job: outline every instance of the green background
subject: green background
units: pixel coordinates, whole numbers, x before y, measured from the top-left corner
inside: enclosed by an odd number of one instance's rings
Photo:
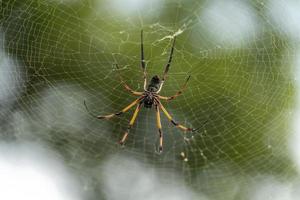
[[[68,167],[80,177],[95,176],[94,168],[102,164],[103,160],[116,155],[133,158],[145,166],[166,176],[165,182],[175,181],[174,174],[181,176],[187,186],[211,199],[249,199],[249,185],[255,185],[256,177],[271,176],[276,179],[289,182],[295,178],[296,170],[289,154],[288,139],[291,132],[291,117],[289,110],[293,109],[295,98],[295,85],[292,75],[293,42],[280,30],[276,30],[265,14],[269,7],[257,1],[245,1],[257,17],[261,31],[254,34],[254,38],[242,45],[224,44],[214,41],[213,37],[208,33],[199,17],[205,8],[206,1],[163,1],[158,9],[138,10],[127,16],[109,9],[107,1],[80,0],[71,3],[31,0],[23,1],[3,0],[1,10],[1,28],[4,34],[3,46],[6,53],[22,64],[22,75],[26,77],[22,85],[22,94],[11,101],[13,105],[8,112],[2,112],[1,117],[3,122],[1,140],[8,142],[27,140],[38,142],[42,141],[46,148],[53,149],[62,157]],[[166,136],[164,153],[160,155],[155,154],[155,147],[157,143],[154,111],[142,109],[125,148],[121,148],[116,144],[126,128],[130,118],[130,113],[109,121],[99,121],[90,117],[84,109],[83,100],[87,101],[90,108],[94,113],[104,114],[120,110],[136,98],[126,92],[120,83],[113,64],[118,63],[122,69],[120,72],[126,81],[135,89],[142,90],[142,71],[140,67],[140,32],[142,28],[144,32],[148,78],[155,74],[161,74],[166,63],[171,42],[170,38],[159,40],[167,36],[172,36],[177,30],[184,30],[177,38],[175,54],[168,78],[161,94],[169,96],[175,93],[188,75],[192,77],[184,94],[173,101],[165,104],[167,108],[178,121],[193,127],[202,127],[192,141],[185,142],[182,133],[171,126],[163,116],[163,129]],[[101,183],[103,179],[98,177],[90,186],[93,190],[86,192],[86,199],[99,199],[103,194]],[[22,112],[29,124],[16,130],[17,123],[11,118],[15,111]],[[188,162],[184,162],[180,156],[181,151],[188,155]],[[46,91],[50,88],[53,92],[48,96]],[[69,112],[79,117],[64,115]],[[233,189],[239,184],[239,190]],[[208,119],[208,124],[201,126]],[[30,134],[24,133],[30,129]],[[129,170],[128,174],[135,173]]]

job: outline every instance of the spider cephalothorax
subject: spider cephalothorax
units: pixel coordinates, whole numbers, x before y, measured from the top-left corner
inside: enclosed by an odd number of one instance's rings
[[[142,102],[143,102],[145,107],[148,108],[152,108],[153,102],[154,104],[155,97],[153,93],[154,92],[147,91],[143,93],[145,94],[145,96]]]
[[[147,108],[151,108],[155,101],[155,95],[159,89],[160,87],[161,82],[158,76],[156,75],[154,76],[153,76],[148,86],[146,91],[144,93],[145,96],[143,100],[144,106]]]
[[[152,108],[153,104],[155,107],[157,120],[157,124],[159,136],[159,146],[158,153],[162,152],[163,146],[163,135],[160,117],[160,108],[171,123],[178,128],[184,131],[196,131],[196,129],[186,127],[174,121],[171,116],[165,108],[160,101],[160,99],[167,100],[172,100],[179,96],[186,87],[188,81],[190,77],[189,75],[184,84],[180,90],[174,95],[169,97],[161,96],[159,94],[166,79],[172,59],[176,37],[174,35],[174,38],[171,49],[169,58],[167,63],[161,80],[157,75],[153,76],[148,85],[147,84],[146,63],[144,58],[143,39],[143,31],[141,31],[141,66],[143,70],[144,86],[144,92],[139,92],[135,91],[128,86],[123,80],[120,75],[121,81],[124,85],[126,90],[130,92],[135,95],[140,97],[134,101],[126,107],[121,111],[116,113],[105,115],[93,115],[88,109],[84,101],[84,103],[88,112],[93,116],[99,119],[109,119],[115,116],[120,115],[127,111],[134,106],[137,105],[137,106],[129,123],[128,127],[119,143],[123,145],[125,142],[129,133],[129,132],[133,125],[141,108],[142,104],[147,108]],[[117,63],[116,65],[117,69],[118,67]]]

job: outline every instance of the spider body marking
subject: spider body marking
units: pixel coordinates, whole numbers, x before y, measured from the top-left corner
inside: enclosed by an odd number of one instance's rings
[[[145,96],[143,100],[144,106],[146,108],[152,108],[152,106],[155,102],[155,98],[157,98],[157,91],[159,90],[161,83],[161,82],[160,78],[156,75],[154,76],[153,76],[148,86],[146,91],[144,93]]]
[[[164,100],[168,101],[172,100],[181,95],[184,89],[185,89],[190,78],[189,75],[182,87],[172,96],[168,97],[159,95],[160,92],[166,79],[173,56],[175,41],[176,37],[174,36],[173,42],[171,48],[170,54],[161,80],[157,75],[153,76],[148,85],[147,82],[146,63],[144,58],[143,37],[143,31],[141,31],[141,66],[143,71],[144,87],[144,92],[139,92],[134,90],[129,87],[125,82],[120,74],[120,79],[126,90],[134,95],[139,97],[134,101],[120,111],[118,112],[106,115],[95,115],[90,112],[84,100],[84,104],[86,109],[89,114],[98,119],[109,119],[115,116],[118,116],[126,112],[131,108],[136,105],[136,109],[135,109],[126,131],[123,136],[119,142],[122,146],[124,144],[129,134],[130,130],[133,126],[135,122],[139,112],[143,104],[145,108],[150,108],[155,107],[159,140],[159,144],[158,153],[161,153],[163,149],[163,135],[161,122],[160,115],[160,111],[162,111],[171,123],[173,125],[177,128],[185,132],[189,131],[192,132],[196,131],[197,129],[187,127],[173,120],[173,118],[165,108],[160,100]],[[117,63],[116,65],[117,69],[118,67]]]

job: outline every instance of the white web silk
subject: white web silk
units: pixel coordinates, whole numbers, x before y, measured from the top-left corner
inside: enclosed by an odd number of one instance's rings
[[[286,180],[292,173],[285,141],[289,131],[288,123],[291,116],[288,111],[292,104],[294,83],[290,61],[295,55],[293,43],[296,34],[291,30],[293,22],[282,25],[284,18],[276,19],[281,4],[254,1],[242,2],[229,1],[225,3],[218,1],[128,1],[126,7],[136,2],[131,8],[123,11],[122,1],[87,1],[83,0],[69,1],[50,0],[46,1],[29,0],[24,3],[14,0],[9,0],[4,3],[1,19],[1,28],[6,37],[3,42],[3,49],[10,57],[18,60],[23,69],[21,74],[15,72],[15,80],[25,80],[19,93],[10,93],[8,100],[13,100],[12,104],[1,109],[1,130],[7,134],[1,135],[1,139],[27,140],[42,141],[61,154],[68,165],[84,178],[87,173],[101,183],[101,178],[95,172],[105,159],[113,155],[134,157],[140,164],[168,175],[164,176],[167,183],[176,180],[171,173],[176,173],[197,190],[205,193],[211,199],[232,199],[239,195],[244,197],[253,181],[252,174],[261,174],[280,177]],[[161,101],[176,121],[189,127],[201,128],[193,135],[179,131],[161,114],[164,137],[164,153],[160,155],[155,154],[158,143],[158,137],[154,109],[141,109],[136,122],[132,128],[125,147],[121,149],[118,143],[128,125],[134,109],[121,116],[117,116],[109,120],[98,120],[90,117],[84,107],[83,101],[86,100],[92,112],[98,115],[104,115],[118,112],[136,98],[124,89],[118,73],[131,88],[137,91],[144,91],[143,72],[141,67],[140,30],[144,29],[144,50],[148,81],[155,75],[162,77],[174,36],[176,40],[173,58],[167,78],[160,93],[163,96],[172,96],[177,92],[190,74],[191,78],[184,92],[177,98],[169,102]],[[84,182],[91,187],[97,187],[92,178]],[[3,84],[0,93],[10,91],[10,86]],[[297,14],[291,16],[287,14],[287,19],[297,19]],[[130,167],[125,173],[131,175],[135,173]],[[116,62],[120,68],[115,68]],[[284,27],[288,27],[288,33]]]

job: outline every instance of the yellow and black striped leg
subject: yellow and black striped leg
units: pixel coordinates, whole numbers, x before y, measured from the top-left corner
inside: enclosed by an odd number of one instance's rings
[[[159,106],[167,117],[172,124],[178,128],[184,131],[189,131],[193,132],[197,130],[197,129],[186,127],[174,121],[172,117],[161,103],[161,102],[158,101]]]
[[[170,53],[168,61],[165,67],[165,68],[161,82],[160,86],[157,92],[158,93],[160,92],[166,79],[169,69],[170,66],[172,61],[174,49],[176,38],[176,36],[174,36],[174,37]]]
[[[125,89],[134,95],[139,96],[143,95],[143,92],[138,92],[133,90],[133,88],[132,90],[128,84],[127,86],[127,84],[123,79],[119,71],[119,69],[118,64],[115,64],[116,68],[117,68],[120,80],[123,85],[124,85]]]
[[[143,95],[143,92],[139,92],[135,91],[128,86],[125,82],[123,82],[125,89],[130,92],[134,95],[136,96],[140,96]]]
[[[121,145],[124,145],[125,142],[130,131],[130,130],[132,127],[134,123],[141,108],[142,103],[138,103],[140,104],[137,106],[131,119],[127,129],[124,134],[122,138],[119,142]]]
[[[186,88],[188,82],[191,76],[188,76],[188,77],[185,82],[184,85],[180,88],[181,89],[177,91],[175,95],[168,97],[158,95],[159,98],[164,100],[168,100],[167,101],[175,99],[177,97],[182,94],[182,93]]]
[[[132,107],[141,101],[144,97],[145,96],[143,96],[139,98],[134,101],[126,107],[119,112],[106,115],[95,115],[91,112],[89,110],[87,106],[85,100],[84,103],[85,107],[89,114],[94,117],[100,119],[109,119],[115,116],[121,115],[122,114],[126,112]]]
[[[143,37],[143,30],[141,30],[141,66],[143,71],[144,85],[144,89],[146,92],[147,88],[147,75],[146,68],[146,64],[144,56],[144,52]]]
[[[163,136],[161,122],[160,115],[159,106],[156,105],[156,114],[157,124],[159,135],[159,146],[158,153],[161,153],[163,150]]]

